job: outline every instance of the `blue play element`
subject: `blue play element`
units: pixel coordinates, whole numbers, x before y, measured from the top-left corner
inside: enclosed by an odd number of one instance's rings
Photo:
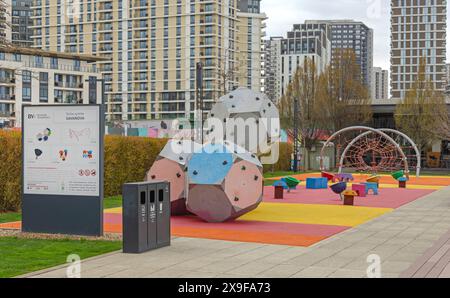
[[[201,151],[194,153],[187,165],[188,173],[189,183],[193,184],[210,185],[220,185],[230,170],[233,164],[233,155],[224,145],[215,145],[207,144]]]
[[[286,182],[282,179],[277,181],[272,185],[275,187],[279,187],[279,186],[283,187],[284,190],[288,190],[289,188]]]
[[[306,181],[306,188],[309,189],[327,189],[328,185],[328,181],[327,178],[307,178]]]
[[[366,185],[366,195],[369,194],[369,191],[372,190],[374,195],[378,195],[378,184],[374,182],[367,182],[363,183]]]
[[[408,181],[407,177],[401,177],[397,179],[399,180],[397,181],[402,182],[407,182]]]

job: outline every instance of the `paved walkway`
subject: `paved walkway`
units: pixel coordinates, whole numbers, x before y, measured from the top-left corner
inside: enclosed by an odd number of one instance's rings
[[[408,278],[412,277],[415,278],[450,278],[450,231],[444,235],[420,258],[407,270],[401,274],[401,277]]]
[[[450,230],[450,186],[364,224],[339,234],[308,248],[222,241],[202,239],[176,238],[169,247],[139,255],[128,255],[118,252],[82,262],[82,277],[365,277],[368,266],[367,257],[376,253],[381,259],[381,277],[398,277],[414,265],[419,258]],[[29,275],[35,277],[65,277],[66,266],[54,268]],[[445,256],[447,261],[449,256],[447,251]]]

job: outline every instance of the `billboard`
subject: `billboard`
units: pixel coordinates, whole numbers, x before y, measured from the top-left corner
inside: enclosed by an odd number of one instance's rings
[[[100,185],[99,174],[99,157],[100,141],[99,128],[100,124],[98,106],[75,107],[71,106],[60,106],[49,108],[44,108],[37,106],[30,106],[25,108],[23,131],[24,147],[24,194],[74,195],[87,196],[99,196]]]
[[[29,232],[55,233],[98,236],[103,234],[103,165],[104,107],[100,105],[23,105],[22,110],[22,159],[23,163],[22,198],[22,231]]]

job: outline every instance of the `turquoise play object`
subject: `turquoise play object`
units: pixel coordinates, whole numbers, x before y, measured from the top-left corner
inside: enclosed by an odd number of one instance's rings
[[[262,202],[263,194],[263,167],[257,156],[236,145],[229,142],[218,142],[203,145],[201,149],[195,152],[189,160],[187,164],[187,193],[186,206],[187,210],[207,222],[222,222],[234,220],[244,214],[253,210]]]
[[[309,189],[327,189],[328,185],[328,179],[326,178],[307,178],[306,181],[306,188]]]
[[[378,183],[374,182],[366,182],[364,183],[366,186],[366,194],[369,194],[369,191],[372,190],[373,194],[374,195],[378,195]]]
[[[193,154],[188,164],[188,178],[191,184],[208,185],[214,185],[221,184],[231,168],[233,164],[233,154],[227,147],[222,144],[208,144],[201,150]]]
[[[300,181],[292,177],[284,177],[277,181],[272,185],[275,187],[283,187],[284,190],[288,190],[288,192],[291,190],[295,190],[298,185],[300,182]]]
[[[282,179],[277,181],[272,185],[275,187],[281,187],[285,190],[288,190],[289,188],[289,187],[286,182]]]

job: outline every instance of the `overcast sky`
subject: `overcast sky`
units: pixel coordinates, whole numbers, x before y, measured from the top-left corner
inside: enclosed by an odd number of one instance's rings
[[[374,30],[374,66],[378,66],[389,70],[390,50],[390,0],[261,0],[261,11],[266,13],[268,17],[266,30],[267,38],[271,36],[286,36],[286,32],[291,29],[294,23],[301,23],[305,20],[318,19],[352,19],[363,22],[368,26]],[[449,60],[449,52],[446,60]]]

